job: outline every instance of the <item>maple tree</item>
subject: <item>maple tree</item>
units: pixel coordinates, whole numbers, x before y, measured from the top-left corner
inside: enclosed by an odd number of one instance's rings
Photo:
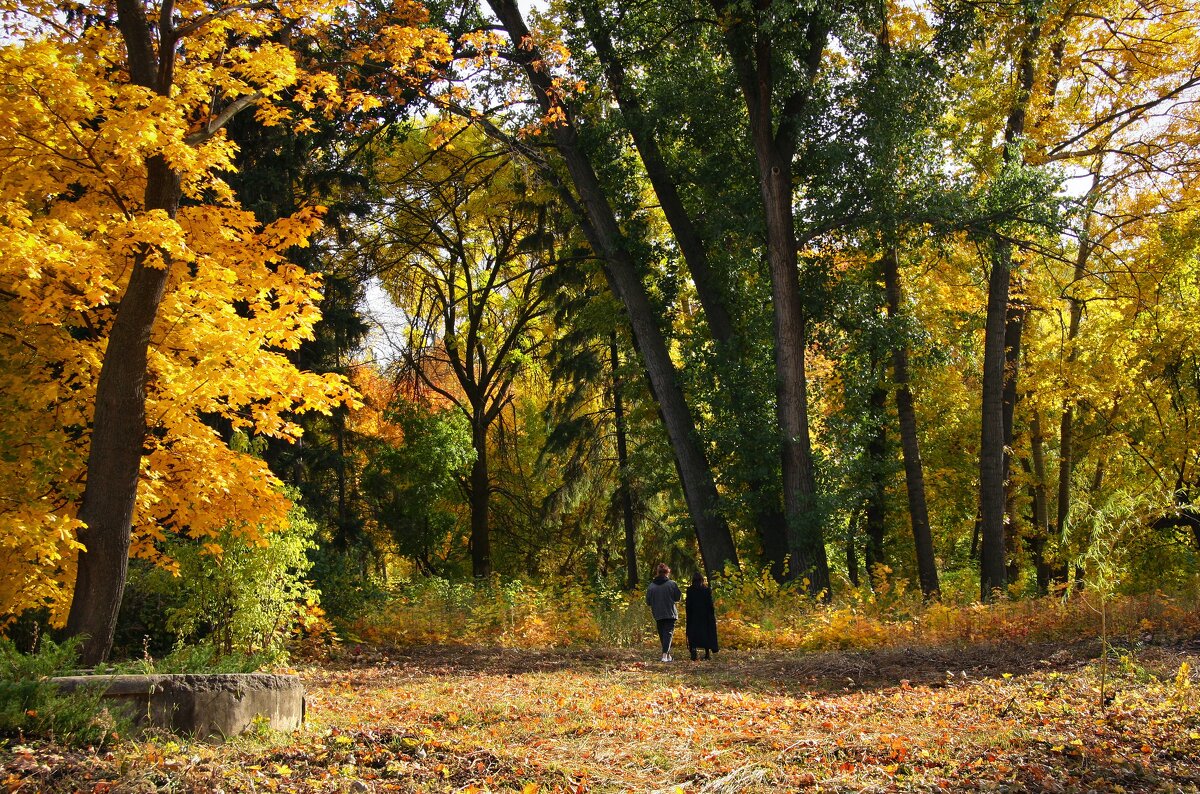
[[[278,38],[286,31],[313,32],[332,9],[318,2],[259,7],[173,3],[151,8],[132,0],[110,6],[83,6],[64,16],[53,3],[9,3],[4,10],[23,41],[5,45],[5,243],[6,289],[16,327],[8,333],[28,354],[5,368],[25,416],[69,411],[70,431],[52,424],[36,437],[60,465],[40,472],[39,498],[6,515],[21,542],[15,553],[36,555],[41,571],[30,575],[41,587],[12,592],[12,610],[48,601],[57,608],[68,592],[62,581],[76,579],[66,631],[89,636],[83,658],[90,663],[106,657],[121,596],[134,522],[143,554],[168,526],[201,538],[238,515],[243,533],[285,520],[287,505],[265,465],[233,453],[202,418],[210,413],[257,434],[293,438],[299,433],[289,414],[353,400],[343,379],[302,373],[283,354],[312,333],[320,280],[287,262],[287,249],[303,245],[319,225],[321,209],[312,207],[263,227],[240,208],[219,172],[230,169],[233,150],[222,130],[232,116],[252,107],[261,124],[280,124],[292,115],[279,101],[287,90],[301,107],[333,107],[337,82],[324,70],[305,71]],[[422,11],[413,5],[406,20],[383,31],[389,52],[401,66],[438,37],[419,30]],[[13,468],[30,470],[31,456]]]

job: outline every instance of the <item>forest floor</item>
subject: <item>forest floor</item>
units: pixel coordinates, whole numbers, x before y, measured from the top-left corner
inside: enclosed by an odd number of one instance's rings
[[[654,649],[541,650],[443,647],[345,650],[341,658],[300,670],[308,690],[308,729],[297,733],[246,737],[218,746],[163,736],[96,749],[71,749],[47,742],[0,740],[0,792],[253,792],[514,791],[522,792],[1029,791],[1194,792],[1200,789],[1200,650],[1199,639],[1174,645],[1120,648],[1102,665],[1099,643],[922,648],[822,653],[723,651],[711,661],[691,662],[682,648],[673,664],[659,663]]]

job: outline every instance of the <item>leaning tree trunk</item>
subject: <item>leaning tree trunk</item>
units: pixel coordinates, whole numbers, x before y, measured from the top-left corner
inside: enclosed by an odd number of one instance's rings
[[[110,651],[126,578],[131,529],[145,436],[145,388],[150,338],[169,274],[170,259],[162,255],[163,267],[148,266],[151,251],[144,249],[136,254],[129,282],[119,303],[99,374],[87,467],[87,478],[79,516],[85,527],[78,537],[86,549],[78,558],[75,589],[66,625],[66,635],[85,637],[80,662],[89,667],[105,660]],[[151,25],[139,0],[117,0],[117,23],[126,45],[129,74],[133,83],[167,96],[173,84],[175,41],[173,29],[158,30],[161,51],[156,54]],[[181,199],[181,179],[161,155],[148,159],[143,210],[159,210],[174,218]]]
[[[742,355],[734,324],[727,308],[727,299],[712,266],[705,243],[688,212],[653,132],[652,125],[635,90],[629,85],[624,68],[612,43],[611,35],[597,6],[585,1],[582,8],[588,35],[605,70],[605,76],[642,162],[649,180],[688,269],[719,357],[723,363],[736,364]],[[785,578],[785,561],[788,554],[787,524],[779,500],[779,492],[770,481],[770,470],[754,459],[763,454],[751,413],[735,409],[736,453],[740,456],[764,558],[779,581]],[[738,383],[726,383],[726,392],[737,392]]]
[[[728,525],[720,512],[718,493],[709,463],[681,388],[658,317],[627,248],[613,210],[580,143],[570,111],[556,101],[557,92],[515,0],[487,0],[514,44],[513,55],[527,76],[544,113],[561,113],[561,120],[548,124],[549,133],[578,193],[580,224],[591,246],[601,258],[609,285],[627,313],[630,329],[668,437],[706,570],[711,574],[720,573],[727,564],[737,564],[737,554]]]
[[[145,438],[145,387],[150,336],[167,281],[168,268],[147,266],[147,252],[138,253],[130,279],[116,314],[98,380],[92,433],[87,466],[87,478],[79,518],[85,525],[78,538],[86,550],[79,554],[75,588],[66,626],[66,635],[85,637],[80,660],[85,667],[105,661],[111,648],[126,579],[132,522]],[[148,209],[162,209],[173,217],[180,200],[180,180],[161,157],[149,163],[146,202]]]

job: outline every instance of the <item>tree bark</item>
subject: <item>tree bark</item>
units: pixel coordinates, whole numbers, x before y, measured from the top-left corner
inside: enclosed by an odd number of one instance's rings
[[[940,587],[929,520],[913,397],[910,386],[908,344],[903,338],[896,342],[892,353],[893,379],[896,386],[896,402],[910,518],[917,558],[918,574],[924,599],[936,598]],[[882,262],[889,317],[894,321],[901,316],[902,299],[899,278],[897,250],[893,246],[885,253]]]
[[[867,540],[866,551],[866,570],[873,590],[878,591],[886,580],[881,567],[886,565],[884,546],[886,526],[886,489],[885,476],[887,446],[885,417],[887,393],[884,388],[877,386],[871,391],[869,418],[871,430],[866,446],[867,467],[869,472],[868,491],[864,513]]]
[[[629,254],[613,210],[578,139],[570,110],[557,103],[550,75],[544,70],[543,61],[514,0],[487,0],[515,46],[511,55],[519,62],[531,84],[543,112],[548,113],[554,108],[562,113],[562,119],[549,125],[549,134],[570,175],[581,203],[580,222],[588,241],[601,258],[608,283],[627,313],[633,338],[645,368],[650,389],[660,409],[706,570],[711,574],[719,574],[727,564],[737,564],[737,556],[730,530],[719,510],[718,493],[706,455],[684,396],[657,316]]]
[[[724,362],[736,362],[741,356],[735,326],[727,307],[727,299],[709,259],[707,247],[686,209],[653,132],[653,126],[627,76],[613,45],[610,32],[596,6],[584,1],[582,7],[589,38],[605,71],[606,78],[666,219],[686,264],[720,358]],[[764,556],[777,579],[784,579],[788,543],[786,519],[780,507],[778,490],[769,483],[762,467],[750,462],[743,467],[749,474],[746,481]],[[739,438],[737,454],[744,457],[762,454],[749,415],[735,409],[735,430]]]
[[[1005,341],[1012,265],[1012,247],[1007,241],[998,240],[995,244],[989,281],[985,327],[981,417],[980,471],[981,597],[988,602],[996,591],[1003,591],[1007,584],[1005,526],[1005,490],[1006,464],[1004,414],[1005,365],[1008,346]],[[1004,161],[1007,166],[1020,156],[1015,144],[1024,134],[1026,108],[1034,85],[1036,48],[1041,34],[1039,23],[1033,11],[1026,18],[1027,29],[1018,60],[1018,91],[1006,123]]]
[[[1005,558],[1006,580],[1010,583],[1017,581],[1020,575],[1019,536],[1016,521],[1016,493],[1012,481],[1012,454],[1015,438],[1014,415],[1020,397],[1017,387],[1025,313],[1025,306],[1021,299],[1009,301],[1006,319],[1005,342],[1005,381],[1003,393],[1005,511]]]
[[[620,506],[623,520],[624,538],[624,553],[627,573],[626,584],[629,590],[635,589],[639,583],[637,559],[636,528],[633,504],[632,484],[629,473],[626,433],[626,423],[619,366],[619,353],[616,334],[610,336],[610,356],[613,382],[612,389],[616,436]]]
[[[87,550],[79,554],[75,588],[66,626],[66,635],[86,637],[81,652],[81,664],[90,667],[106,660],[112,643],[126,579],[132,522],[145,438],[145,390],[148,348],[155,318],[164,293],[169,270],[146,265],[147,251],[138,255],[114,322],[98,380],[86,482],[79,518],[86,525],[78,538]],[[150,167],[146,206],[175,213],[180,196],[179,179],[159,157]]]
[[[489,519],[488,511],[490,490],[487,441],[488,423],[479,418],[472,422],[472,442],[476,455],[469,478],[469,496],[471,529],[470,544],[472,563],[472,574],[476,579],[489,577],[492,573],[492,566]]]
[[[90,667],[108,659],[127,575],[130,536],[145,437],[145,386],[147,375],[147,356],[152,330],[168,279],[170,262],[163,254],[163,268],[148,265],[152,251],[144,249],[136,253],[130,278],[117,310],[98,378],[87,468],[87,479],[78,518],[86,525],[78,538],[86,549],[78,555],[76,583],[65,631],[67,636],[84,636],[80,663]],[[117,0],[118,26],[126,45],[131,81],[166,96],[172,86],[175,53],[174,31],[159,30],[160,52],[156,55],[150,25],[140,0]],[[162,156],[155,156],[146,161],[147,179],[144,195],[144,211],[161,210],[173,219],[181,201],[181,179]]]
[[[806,580],[808,592],[830,596],[830,580],[819,512],[811,446],[805,365],[806,315],[800,292],[793,205],[792,162],[796,152],[795,125],[809,97],[809,91],[817,73],[828,36],[828,27],[814,15],[809,21],[805,36],[807,48],[801,61],[807,72],[808,83],[785,100],[777,124],[774,104],[776,85],[773,73],[774,47],[770,31],[744,18],[727,28],[724,35],[738,78],[748,113],[750,137],[758,170],[766,230],[767,258],[772,288],[777,424],[780,433],[783,501],[788,534],[790,578]],[[718,15],[728,11],[725,0],[711,0]]]
[[[1032,477],[1030,492],[1033,511],[1032,521],[1034,529],[1029,542],[1035,568],[1038,595],[1048,595],[1051,576],[1051,570],[1045,556],[1045,548],[1049,535],[1049,524],[1048,501],[1045,482],[1046,475],[1044,449],[1044,439],[1039,412],[1034,410],[1030,422],[1030,459],[1025,462],[1026,470]]]
[[[1064,537],[1071,510],[1071,485],[1076,459],[1074,431],[1074,403],[1068,399],[1063,402],[1059,431],[1059,465],[1057,489],[1056,522],[1055,532],[1060,537]],[[1069,313],[1066,344],[1068,369],[1076,362],[1078,357],[1076,342],[1079,336],[1084,306],[1084,301],[1068,291],[1067,298]],[[1089,223],[1085,220],[1076,255],[1071,286],[1078,285],[1087,275],[1087,263],[1090,256]],[[1055,573],[1055,578],[1063,582],[1069,577],[1065,565]],[[1099,174],[1094,174],[1089,198],[1099,189]]]

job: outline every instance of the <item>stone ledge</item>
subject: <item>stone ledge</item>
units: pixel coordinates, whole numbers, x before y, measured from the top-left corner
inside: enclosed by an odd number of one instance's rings
[[[61,690],[70,691],[83,687],[104,687],[104,699],[116,705],[139,726],[162,729],[206,739],[222,739],[245,732],[258,717],[268,719],[271,729],[289,731],[302,727],[304,716],[304,689],[298,675],[250,674],[184,674],[85,676],[68,676],[51,679]]]

